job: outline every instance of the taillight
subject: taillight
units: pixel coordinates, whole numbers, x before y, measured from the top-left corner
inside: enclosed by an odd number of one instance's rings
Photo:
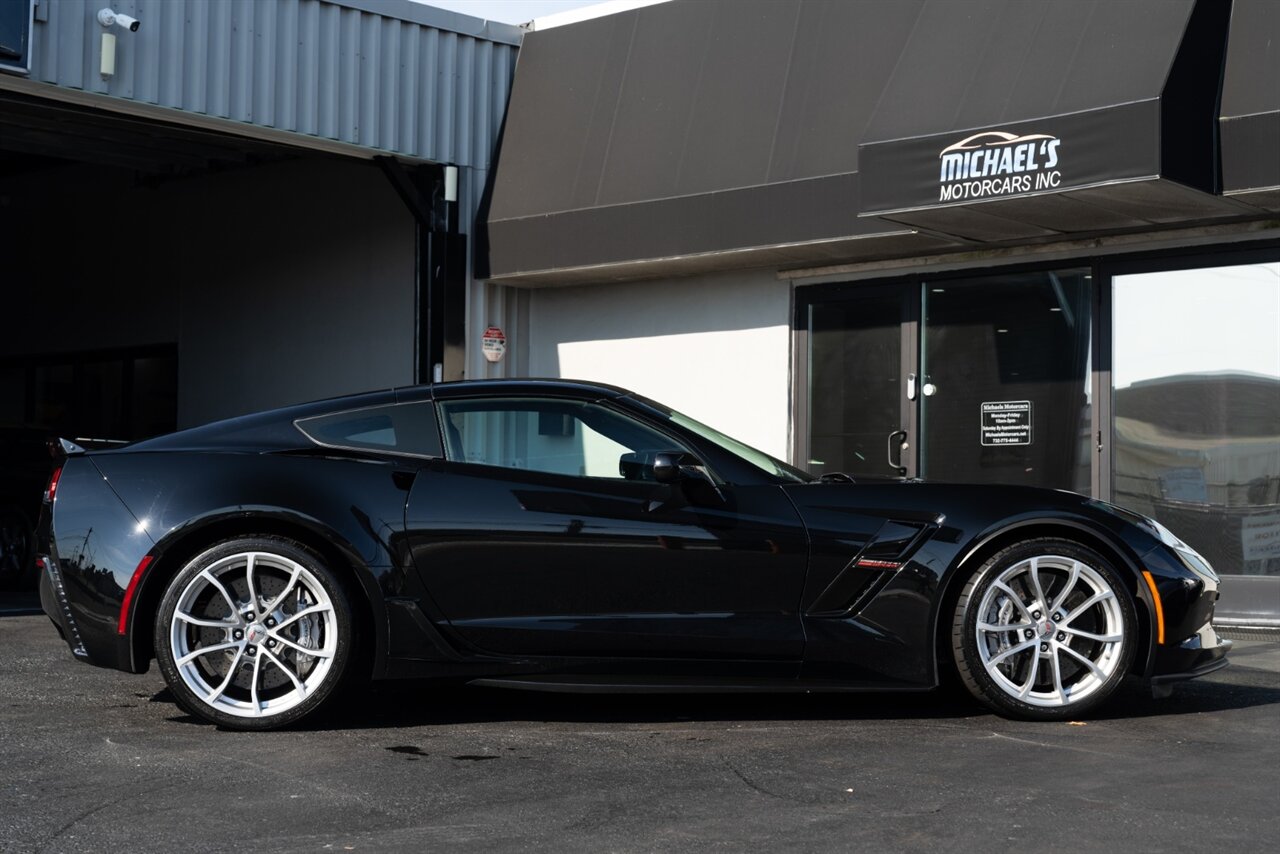
[[[51,503],[55,498],[58,485],[63,467],[59,466],[53,470],[48,484],[44,492],[43,499],[45,503]]]

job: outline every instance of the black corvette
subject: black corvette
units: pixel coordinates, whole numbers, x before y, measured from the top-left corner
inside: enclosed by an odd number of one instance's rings
[[[1102,703],[1128,674],[1150,679],[1155,689],[1223,667],[1229,645],[1210,626],[1218,580],[1204,559],[1155,522],[1081,495],[1027,488],[814,478],[654,402],[611,386],[532,380],[454,383],[352,396],[224,421],[105,452],[87,453],[71,444],[47,491],[39,530],[42,604],[78,659],[130,672],[144,672],[155,657],[178,702],[190,712],[227,727],[265,730],[314,713],[353,678],[451,677],[492,685],[567,691],[924,690],[955,673],[976,698],[1005,715],[1045,719],[1075,718]]]

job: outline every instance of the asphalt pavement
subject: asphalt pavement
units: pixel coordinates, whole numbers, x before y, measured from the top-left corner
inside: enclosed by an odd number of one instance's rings
[[[1099,716],[1072,723],[1040,724],[1003,720],[953,696],[932,694],[635,696],[554,695],[408,683],[379,685],[356,700],[340,722],[298,731],[250,734],[218,730],[181,713],[155,670],[137,677],[76,663],[44,616],[0,616],[0,851],[269,852],[474,850],[641,851],[1135,851],[1271,851],[1280,837],[1280,642],[1239,641],[1230,667],[1158,701],[1134,681]]]

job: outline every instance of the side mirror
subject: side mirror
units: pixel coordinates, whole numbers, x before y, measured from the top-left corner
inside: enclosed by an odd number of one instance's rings
[[[623,479],[636,481],[653,480],[653,464],[650,453],[642,452],[626,452],[620,455],[619,464],[619,472]]]
[[[667,496],[650,499],[647,508],[649,512],[658,512],[684,506],[687,502],[697,506],[713,506],[725,504],[725,496],[707,471],[703,462],[692,454],[679,451],[666,451],[653,454],[650,470],[652,479],[660,484],[677,488],[660,491]]]
[[[656,482],[664,484],[673,484],[685,479],[709,479],[701,469],[703,463],[694,455],[680,451],[641,451],[622,453],[619,460],[619,473],[624,479]]]
[[[702,476],[706,477],[696,470],[704,464],[692,454],[674,451],[668,451],[655,454],[652,468],[654,481],[665,484],[673,484],[685,478]]]

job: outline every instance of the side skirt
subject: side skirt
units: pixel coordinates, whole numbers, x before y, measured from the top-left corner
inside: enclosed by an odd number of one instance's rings
[[[724,693],[815,693],[922,692],[931,691],[933,687],[907,686],[899,684],[846,684],[830,682],[803,682],[793,679],[697,679],[656,681],[649,679],[630,679],[615,677],[598,677],[594,678],[550,676],[546,677],[484,678],[470,680],[467,684],[479,686],[555,693],[608,694],[623,693],[646,694],[671,694],[680,693],[701,694]]]

